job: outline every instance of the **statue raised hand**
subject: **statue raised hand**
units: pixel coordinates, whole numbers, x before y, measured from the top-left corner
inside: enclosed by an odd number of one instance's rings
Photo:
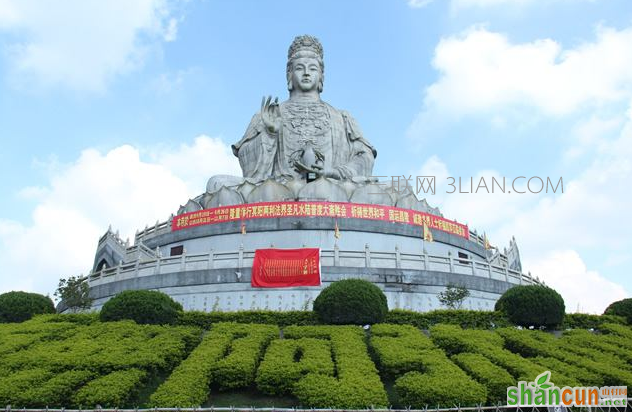
[[[266,99],[265,95],[262,99],[261,108],[261,117],[263,121],[267,131],[271,134],[277,134],[281,126],[281,114],[278,102],[278,97],[276,97],[273,102],[271,95]]]

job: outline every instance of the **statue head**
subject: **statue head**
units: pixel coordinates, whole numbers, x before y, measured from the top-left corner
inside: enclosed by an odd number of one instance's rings
[[[318,39],[312,36],[306,35],[301,36],[297,36],[292,43],[288,51],[288,58],[286,70],[286,75],[288,86],[288,90],[292,91],[294,86],[293,81],[294,63],[302,64],[317,63],[319,69],[318,90],[319,94],[323,89],[324,73],[323,50],[322,46]]]

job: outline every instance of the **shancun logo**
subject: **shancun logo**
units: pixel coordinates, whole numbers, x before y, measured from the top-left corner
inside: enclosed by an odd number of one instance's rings
[[[550,381],[551,373],[549,370],[536,377],[533,382],[520,381],[517,386],[507,388],[507,405],[516,407],[521,406],[541,406],[545,407],[562,406],[627,406],[627,387],[623,386],[619,387],[567,387],[560,388]]]

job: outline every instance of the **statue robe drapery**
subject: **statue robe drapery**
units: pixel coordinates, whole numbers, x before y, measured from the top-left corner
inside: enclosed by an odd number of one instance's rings
[[[353,177],[370,177],[377,152],[362,135],[356,122],[347,112],[338,110],[323,101],[299,103],[287,101],[280,104],[281,120],[282,127],[277,134],[271,135],[266,129],[260,113],[254,115],[242,139],[232,146],[233,153],[238,157],[244,177],[260,181],[273,177],[287,177],[302,178],[301,174],[294,169],[291,159],[294,153],[309,146],[313,147],[324,156],[324,168],[338,171],[342,179],[349,179]]]

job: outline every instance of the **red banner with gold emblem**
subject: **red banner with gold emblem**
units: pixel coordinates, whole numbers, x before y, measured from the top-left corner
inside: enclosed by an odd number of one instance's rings
[[[299,249],[256,249],[252,269],[251,286],[256,287],[274,288],[283,287],[312,286],[318,286],[321,284],[320,277],[320,249],[316,248],[303,248]]]

